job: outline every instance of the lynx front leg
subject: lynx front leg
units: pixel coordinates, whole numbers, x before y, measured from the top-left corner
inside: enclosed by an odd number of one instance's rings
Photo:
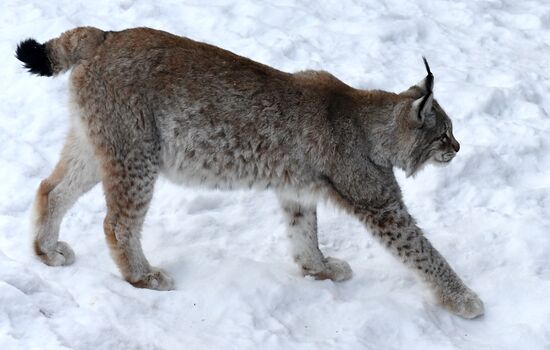
[[[318,246],[317,229],[317,222],[316,207],[302,204],[294,199],[289,198],[279,195],[279,200],[284,213],[288,226],[287,230],[290,241],[292,253],[295,261],[301,268],[303,274],[311,276],[317,279],[330,279],[334,281],[344,281],[352,277],[352,271],[348,263],[342,260],[330,257],[324,257]]]
[[[125,279],[135,287],[159,290],[173,290],[173,281],[166,273],[159,269],[150,266],[142,250],[140,239],[141,231],[145,216],[152,198],[154,185],[157,177],[157,167],[155,162],[142,156],[148,153],[135,150],[132,155],[126,157],[124,161],[104,160],[103,184],[107,202],[108,211],[104,223],[105,235],[113,257]]]
[[[424,236],[422,230],[418,228],[402,203],[398,202],[387,205],[380,209],[369,209],[355,206],[353,211],[372,231],[375,236],[395,255],[401,259],[404,263],[417,271],[432,287],[441,304],[452,312],[465,318],[474,318],[484,313],[484,307],[482,302],[476,294],[463,283],[446,261]]]

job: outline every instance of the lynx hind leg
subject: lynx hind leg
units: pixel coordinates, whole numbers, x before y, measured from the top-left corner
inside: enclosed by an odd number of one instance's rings
[[[32,230],[34,250],[41,261],[50,266],[68,265],[74,262],[74,252],[67,243],[58,240],[60,225],[64,215],[69,210],[79,197],[98,183],[100,179],[97,162],[88,144],[71,129],[67,137],[60,159],[51,175],[42,181],[37,192],[34,203],[32,225]]]
[[[343,281],[352,278],[352,271],[348,263],[342,260],[330,257],[324,257],[318,246],[316,206],[302,204],[294,198],[278,194],[279,201],[282,208],[287,225],[287,233],[290,240],[291,249],[294,259],[299,266],[305,276],[311,276],[318,280],[326,279],[330,279],[334,281]]]
[[[159,290],[170,290],[174,288],[173,280],[162,270],[150,266],[142,250],[140,239],[141,231],[145,216],[152,198],[154,186],[158,172],[158,163],[151,152],[136,149],[122,161],[103,159],[103,182],[107,203],[107,215],[104,222],[104,229],[108,245],[112,256],[119,268],[125,279],[135,287]]]

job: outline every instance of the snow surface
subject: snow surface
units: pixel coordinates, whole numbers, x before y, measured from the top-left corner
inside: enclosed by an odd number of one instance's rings
[[[320,1],[107,1],[52,1],[2,0],[0,10],[0,184],[0,349],[453,349],[550,349],[550,117],[550,3],[546,1],[491,0],[487,1],[424,0]],[[319,209],[321,248],[328,254],[348,260],[354,270],[354,278],[346,283],[302,279],[288,252],[283,219],[272,192],[220,192],[180,187],[160,180],[144,229],[143,247],[152,264],[165,268],[176,280],[177,291],[163,292],[136,289],[124,282],[110,257],[101,231],[105,207],[100,185],[81,199],[64,219],[60,236],[76,250],[76,264],[61,268],[46,267],[32,256],[28,231],[29,211],[38,182],[52,171],[68,127],[67,75],[54,79],[29,76],[13,56],[17,42],[31,36],[42,42],[81,24],[113,30],[144,25],[203,40],[283,70],[326,69],[354,87],[401,91],[425,76],[421,55],[427,56],[436,78],[436,96],[454,121],[455,134],[463,147],[455,160],[446,168],[428,168],[414,179],[399,175],[407,204],[434,245],[485,302],[486,316],[470,321],[456,317],[436,305],[426,287],[372,239],[357,221],[325,203]]]

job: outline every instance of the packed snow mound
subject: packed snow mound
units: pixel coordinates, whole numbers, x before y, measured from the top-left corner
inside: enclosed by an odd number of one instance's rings
[[[0,12],[1,94],[0,113],[0,330],[0,349],[475,349],[546,349],[550,348],[550,119],[550,3],[541,1],[381,1],[181,1],[34,1],[6,0]],[[285,226],[274,195],[268,192],[220,192],[175,186],[161,179],[143,230],[143,247],[150,261],[174,276],[177,290],[166,292],[135,289],[123,280],[108,252],[101,228],[106,209],[100,185],[82,198],[64,219],[60,235],[76,250],[76,264],[56,269],[44,265],[33,256],[28,231],[31,204],[38,184],[54,167],[68,127],[67,75],[53,79],[30,76],[13,56],[18,42],[31,36],[41,43],[71,28],[86,25],[112,30],[146,25],[216,45],[282,70],[325,69],[354,87],[402,91],[425,76],[421,56],[426,55],[435,76],[435,96],[454,121],[454,134],[461,144],[461,152],[447,168],[429,167],[413,179],[398,173],[407,205],[428,236],[468,285],[485,301],[486,315],[473,321],[463,320],[438,307],[424,285],[374,241],[362,225],[328,204],[319,205],[320,245],[325,254],[347,260],[354,270],[354,277],[343,284],[302,278],[287,249]]]

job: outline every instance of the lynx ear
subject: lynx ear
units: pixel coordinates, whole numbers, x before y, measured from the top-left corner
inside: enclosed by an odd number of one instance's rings
[[[434,77],[430,69],[427,60],[423,55],[423,60],[428,74],[425,78],[415,85],[411,86],[408,90],[401,92],[400,95],[417,99],[426,95],[433,92],[434,82]]]
[[[407,96],[412,97],[416,99],[412,105],[410,117],[413,127],[423,127],[427,114],[432,110],[433,100],[433,93],[434,79],[425,56],[423,59],[428,75],[418,84],[412,87],[404,93]],[[407,92],[414,92],[417,94],[413,96]]]
[[[417,99],[412,103],[412,107],[410,113],[410,117],[412,126],[418,128],[423,126],[427,116],[432,109],[433,101],[433,94],[431,92],[426,95],[422,97]]]

